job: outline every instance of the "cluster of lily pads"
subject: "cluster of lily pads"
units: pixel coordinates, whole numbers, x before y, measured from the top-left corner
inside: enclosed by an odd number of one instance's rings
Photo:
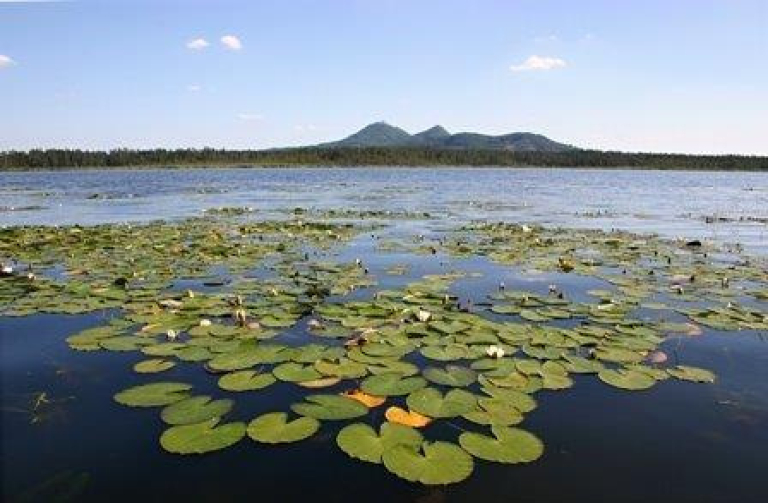
[[[624,233],[554,229],[511,224],[475,224],[447,233],[439,239],[419,237],[412,241],[413,252],[447,253],[456,259],[481,256],[534,273],[577,274],[605,280],[607,286],[576,302],[567,290],[553,283],[547,293],[515,290],[501,283],[472,305],[454,295],[452,287],[466,272],[429,275],[398,289],[376,289],[376,280],[361,262],[336,262],[318,254],[364,230],[357,226],[297,220],[270,222],[239,220],[245,213],[223,211],[190,221],[132,226],[65,227],[22,227],[0,230],[0,256],[16,258],[15,271],[0,280],[0,314],[20,316],[42,312],[79,313],[103,309],[117,310],[110,322],[66,338],[73,350],[139,353],[145,357],[132,367],[138,374],[161,374],[179,365],[195,365],[215,378],[223,396],[195,394],[191,384],[169,380],[141,384],[116,393],[116,402],[131,407],[160,407],[160,417],[167,427],[159,437],[162,448],[176,454],[199,454],[226,448],[249,438],[264,445],[297,442],[316,435],[324,423],[341,425],[335,433],[337,447],[353,459],[378,464],[405,480],[427,484],[450,484],[466,479],[477,461],[526,464],[543,456],[544,444],[535,434],[518,427],[548,392],[572,388],[577,375],[592,375],[614,389],[640,391],[670,379],[706,383],[716,379],[708,369],[670,362],[659,347],[669,335],[701,333],[700,325],[719,330],[766,330],[766,264],[737,257],[721,257],[700,243],[678,243]],[[307,392],[288,407],[242,421],[230,420],[240,399],[247,399],[280,382]],[[461,432],[454,441],[430,439],[430,425],[448,421]],[[351,300],[345,295],[363,287],[371,294]],[[303,334],[310,342],[297,344],[295,334]]]

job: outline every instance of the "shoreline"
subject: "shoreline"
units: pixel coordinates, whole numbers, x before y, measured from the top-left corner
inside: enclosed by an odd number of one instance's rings
[[[664,171],[675,172],[679,171],[696,172],[721,172],[768,173],[768,169],[754,168],[733,168],[681,167],[627,166],[562,166],[540,165],[501,165],[497,164],[477,165],[453,164],[354,164],[274,163],[222,163],[194,164],[185,164],[122,165],[118,166],[70,166],[37,168],[21,167],[0,167],[0,173],[64,172],[83,171],[159,171],[212,170],[281,169],[358,169],[362,168],[385,169],[421,169],[450,170],[492,169],[529,170],[533,169],[552,170],[615,171]]]

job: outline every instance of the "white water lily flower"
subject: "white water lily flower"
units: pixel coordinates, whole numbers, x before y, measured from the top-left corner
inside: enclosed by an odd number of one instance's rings
[[[12,267],[9,265],[3,265],[0,271],[2,274],[3,275],[12,275],[14,271]]]
[[[212,322],[208,319],[201,319],[199,323],[199,326],[203,327],[207,327],[211,326]]]
[[[168,329],[170,330],[167,330],[166,335],[169,341],[174,341],[177,339],[178,335],[176,331],[172,329]]]
[[[521,228],[524,233],[528,233],[532,232],[533,229],[527,225],[523,224],[521,227]]]
[[[421,308],[419,308],[419,309],[416,314],[417,314],[417,319],[421,322],[427,322],[432,318],[432,314],[428,311],[425,310]]]
[[[489,357],[494,358],[502,358],[505,354],[505,352],[503,348],[499,346],[494,345],[490,345],[486,350],[486,353]]]

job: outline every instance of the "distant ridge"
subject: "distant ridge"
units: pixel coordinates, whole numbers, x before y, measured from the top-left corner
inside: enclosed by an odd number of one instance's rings
[[[377,122],[366,126],[359,131],[341,140],[318,145],[318,147],[336,148],[343,147],[357,148],[372,147],[422,147],[456,149],[503,150],[522,152],[564,152],[576,150],[575,147],[554,141],[542,135],[525,132],[519,132],[495,136],[468,132],[452,134],[441,126],[437,125],[424,131],[412,135],[400,128],[383,122]]]

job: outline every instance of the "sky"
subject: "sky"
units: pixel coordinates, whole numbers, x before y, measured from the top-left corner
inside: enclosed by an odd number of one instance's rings
[[[63,147],[88,149],[178,147],[263,148],[311,144],[342,138],[367,124],[382,120],[414,133],[440,123],[451,132],[471,131],[494,134],[529,130],[578,147],[630,151],[768,155],[768,0],[324,0],[151,0],[0,1],[0,150]]]

